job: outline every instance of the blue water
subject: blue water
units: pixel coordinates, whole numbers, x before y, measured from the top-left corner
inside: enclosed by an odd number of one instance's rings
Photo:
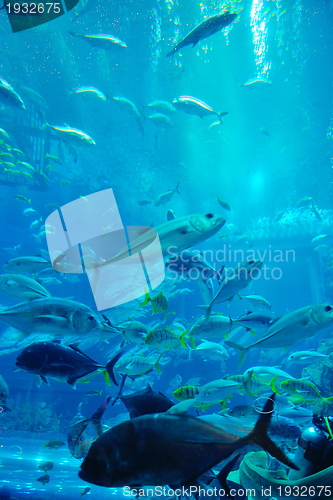
[[[18,175],[0,176],[0,267],[14,257],[39,255],[49,258],[43,224],[53,210],[77,199],[112,187],[124,226],[158,226],[165,222],[168,208],[178,216],[211,213],[225,217],[226,225],[217,234],[194,247],[201,251],[242,250],[245,259],[252,250],[257,259],[263,254],[268,271],[242,293],[263,295],[272,305],[272,316],[278,317],[310,304],[333,303],[332,231],[333,217],[332,190],[333,170],[332,59],[333,6],[328,0],[229,0],[225,3],[219,0],[131,0],[113,1],[90,0],[91,10],[75,18],[82,5],[55,21],[12,35],[5,11],[0,11],[0,77],[8,81],[23,99],[27,110],[4,106],[0,107],[0,126],[10,135],[10,144],[26,153],[23,159],[47,175],[47,181],[32,189],[29,182]],[[55,438],[65,441],[69,425],[82,401],[82,413],[89,418],[106,396],[116,396],[117,388],[106,385],[101,374],[73,389],[68,384],[53,379],[37,388],[35,375],[14,370],[17,354],[29,343],[52,336],[33,336],[17,342],[11,328],[0,322],[0,372],[10,388],[6,404],[13,411],[0,414],[0,485],[7,484],[16,498],[77,498],[87,484],[77,477],[80,461],[72,458],[67,448],[44,451],[42,443]],[[160,375],[156,370],[125,385],[127,393],[144,388],[148,383],[172,399],[174,390],[186,384],[201,385],[226,375],[235,375],[254,365],[284,366],[285,356],[281,351],[251,351],[239,372],[236,352],[228,347],[229,358],[224,363],[191,356],[181,347],[163,352]],[[115,325],[134,317],[150,328],[178,321],[188,329],[203,312],[197,307],[204,301],[194,280],[178,281],[175,289],[167,278],[153,293],[164,292],[174,316],[151,315],[151,307],[139,308],[142,299],[105,311]],[[217,116],[199,117],[177,111],[171,115],[173,128],[163,129],[154,125],[145,105],[157,98],[170,102],[180,95],[191,95],[209,104],[215,111],[227,111],[222,124],[213,125]],[[165,54],[204,18],[217,13],[222,6],[239,14],[233,25],[192,47],[186,47],[170,59]],[[56,274],[59,284],[45,285],[54,297],[72,298],[89,306],[98,314],[87,276]],[[54,135],[39,131],[45,120],[52,125],[68,124],[89,134],[97,145],[67,147]],[[80,340],[80,348],[98,362],[105,365],[120,346],[120,335],[105,342],[89,338],[64,338],[63,343]],[[69,30],[79,34],[110,34],[118,37],[128,45],[123,51],[105,51],[69,34]],[[253,307],[236,297],[230,305],[219,304],[213,309],[234,319]],[[143,136],[132,115],[118,108],[112,96],[123,96],[135,103],[142,117]],[[330,328],[292,346],[293,350],[316,349],[332,334]],[[102,423],[112,426],[128,417],[124,407],[120,402],[107,410]],[[139,200],[154,200],[180,182],[179,190],[165,206],[139,205]],[[72,94],[77,87],[90,85],[106,93],[108,101]],[[49,483],[43,486],[35,480],[45,473],[36,470],[39,462],[54,461]],[[91,485],[90,497],[108,498],[121,492]],[[21,86],[36,90],[45,100],[47,107],[36,104]],[[252,404],[248,396],[236,394],[229,405]],[[251,335],[240,329],[233,341],[252,342]],[[299,379],[305,366],[289,366],[287,372]],[[17,301],[1,293],[1,306],[13,306]],[[237,264],[241,259],[211,262],[216,266]],[[229,203],[231,211],[219,207],[216,196]],[[87,390],[104,390],[101,396],[87,397]],[[62,164],[43,158],[46,153],[59,157]],[[327,235],[327,240],[311,243],[313,237]],[[37,212],[27,216],[22,213],[31,206]],[[299,202],[305,197],[313,198],[309,204]],[[244,85],[255,78],[266,80]],[[126,349],[135,351],[136,345],[131,343]],[[32,201],[17,200],[18,194]]]

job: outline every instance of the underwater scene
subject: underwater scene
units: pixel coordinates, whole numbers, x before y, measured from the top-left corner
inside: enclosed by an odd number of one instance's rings
[[[0,9],[0,408],[0,500],[47,499],[203,498],[333,498],[333,0],[81,0],[66,11],[63,3],[6,1]]]

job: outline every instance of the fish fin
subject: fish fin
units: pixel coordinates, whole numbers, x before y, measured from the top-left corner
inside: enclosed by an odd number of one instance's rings
[[[49,323],[51,322],[56,323],[58,327],[62,328],[63,327],[69,323],[69,320],[63,317],[58,316],[54,315],[39,315],[34,318],[36,318],[46,320],[45,323]]]
[[[178,194],[182,194],[179,192],[178,186],[179,188],[180,181],[179,181],[176,187],[176,190]]]
[[[145,306],[151,299],[150,298],[149,293],[146,293],[145,296],[145,298],[142,304],[139,306],[140,308]]]
[[[189,399],[184,401],[183,401],[175,405],[174,405],[165,412],[167,414],[179,414],[186,413],[189,408],[194,405],[194,399]]]
[[[162,371],[160,367],[159,362],[163,354],[162,352],[157,359],[155,363],[156,368],[158,372],[158,373],[162,373]]]
[[[103,376],[105,383],[109,386],[111,386],[110,378],[108,373],[105,369],[103,372]]]
[[[276,374],[273,378],[270,384],[270,387],[273,392],[278,395],[280,395],[280,394],[276,386],[276,380],[277,382],[278,375]]]
[[[70,348],[82,355],[87,359],[93,362],[94,365],[95,363],[97,367],[97,363],[91,358],[89,356],[79,349],[78,344],[79,346],[79,342],[75,342],[68,345]]]
[[[235,349],[240,352],[240,355],[238,363],[238,368],[240,368],[243,364],[245,360],[247,353],[248,347],[245,347],[241,345],[231,341],[225,341],[225,344]]]
[[[67,383],[74,389],[76,389],[76,385],[77,379],[76,377],[70,377],[67,379]]]
[[[106,398],[89,420],[90,420],[93,425],[98,436],[102,436],[103,432],[101,424],[101,419],[104,413],[108,406],[111,399],[111,395],[110,397]]]
[[[40,379],[45,383],[48,385],[50,385],[48,380],[47,377],[46,377],[43,375],[39,375]]]
[[[119,385],[115,377],[114,369],[115,365],[122,355],[123,355],[123,351],[119,351],[107,364],[106,367],[105,367],[108,374],[114,384],[118,386]]]
[[[190,337],[191,343],[194,350],[198,349],[197,348],[195,342],[194,337]]]
[[[188,330],[186,330],[180,335],[179,339],[182,346],[186,349],[187,349],[187,346],[185,342],[185,337],[188,332]]]
[[[222,117],[228,114],[228,112],[219,112],[221,113],[217,113],[217,115],[221,124],[223,124],[222,118],[224,118]]]
[[[268,399],[260,416],[255,425],[254,429],[249,435],[242,439],[242,441],[249,443],[251,442],[256,444],[262,448],[272,456],[289,467],[295,470],[300,470],[270,438],[268,434],[269,425],[273,414],[275,402],[275,396],[274,392]]]
[[[256,332],[252,329],[247,330],[251,333],[251,334],[256,335]]]
[[[240,454],[236,456],[225,465],[218,474],[217,476],[218,482],[219,480],[220,485],[230,498],[233,500],[234,498],[229,487],[227,483],[227,478],[229,474],[232,470],[236,463],[240,457]]]

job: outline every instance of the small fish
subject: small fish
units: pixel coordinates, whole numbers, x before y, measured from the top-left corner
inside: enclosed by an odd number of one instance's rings
[[[148,293],[146,293],[144,302],[139,307],[143,307],[150,302],[152,306],[152,314],[165,312],[168,308],[168,302],[166,298],[163,294],[161,291],[158,295],[152,298],[150,296]]]
[[[48,461],[50,462],[45,462],[41,464],[38,465],[37,469],[40,470],[44,471],[46,473],[50,470],[52,470],[54,466],[54,462],[52,462]]]
[[[145,339],[145,344],[151,347],[160,348],[160,347],[165,348],[170,348],[175,347],[180,345],[183,341],[179,336],[170,330],[166,327],[161,328],[157,328],[150,331],[147,335]]]
[[[80,498],[84,496],[85,495],[90,492],[91,488],[89,487],[87,487],[82,490],[81,491],[79,496]]]
[[[228,203],[222,200],[218,197],[216,199],[221,207],[226,210],[230,211],[230,207]]]
[[[146,106],[154,109],[154,111],[159,112],[165,114],[173,114],[176,110],[174,106],[170,103],[166,101],[160,100],[155,100],[150,102],[150,103]]]
[[[311,197],[303,197],[303,198],[299,200],[296,204],[296,206],[297,208],[309,206],[313,201],[313,198]]]
[[[9,134],[2,128],[0,128],[0,133],[2,136],[7,138],[8,139],[10,138]]]
[[[24,256],[22,257],[17,257],[7,261],[3,267],[4,270],[8,272],[21,274],[22,273],[35,273],[45,268],[50,262],[42,257],[34,256]]]
[[[143,375],[149,372],[155,367],[159,373],[161,373],[161,369],[159,365],[159,362],[163,354],[160,354],[158,358],[154,361],[151,361],[150,359],[143,356],[139,355],[130,356],[122,358],[115,366],[117,372],[122,375],[126,375],[135,377],[141,375]]]
[[[103,392],[103,390],[91,390],[87,392],[86,391],[86,395],[91,396],[101,396]]]
[[[86,41],[95,47],[109,50],[113,50],[117,48],[123,49],[127,47],[126,43],[122,41],[118,38],[112,35],[106,34],[89,34],[85,35],[81,34],[77,34],[71,31],[68,31],[71,35],[82,39]]]
[[[184,401],[190,399],[195,399],[198,395],[200,391],[200,387],[196,386],[184,386],[179,388],[173,392],[173,396],[179,401]]]
[[[316,243],[323,240],[324,239],[325,239],[329,236],[326,234],[322,234],[320,235],[319,235],[315,237],[311,240],[311,243]]]
[[[162,113],[155,113],[147,117],[154,123],[154,125],[163,129],[172,128],[174,125],[169,116]]]
[[[292,379],[283,381],[280,385],[282,389],[292,396],[296,395],[301,397],[304,401],[310,402],[315,401],[320,401],[327,404],[332,404],[333,397],[324,398],[320,393],[316,386],[311,382],[299,379]]]
[[[15,195],[12,197],[18,200],[26,203],[31,204],[31,202],[32,200],[25,197],[26,196],[20,195]]]
[[[46,474],[42,476],[37,479],[37,481],[41,483],[43,485],[47,484],[50,480],[50,476],[47,474]]]
[[[153,203],[149,200],[141,200],[137,203],[141,206],[143,206]]]
[[[45,442],[42,443],[43,447],[44,448],[57,450],[61,447],[62,447],[66,445],[66,443],[60,440],[51,440],[45,443]]]
[[[61,159],[55,156],[51,155],[48,152],[45,156],[46,159],[49,159],[61,165],[63,163]]]
[[[154,204],[156,206],[161,206],[170,201],[175,193],[177,192],[179,195],[180,193],[178,189],[180,182],[178,182],[175,188],[166,192],[161,194],[157,199]]]
[[[184,47],[188,45],[192,44],[192,49],[200,41],[211,36],[224,28],[229,25],[234,21],[238,14],[227,12],[223,12],[210,17],[206,19],[199,24],[169,52],[168,51],[167,57],[173,55]]]
[[[41,128],[41,130],[45,130],[48,128],[52,129],[56,135],[64,141],[68,142],[72,142],[77,145],[96,145],[96,142],[87,134],[81,130],[71,127],[68,125],[61,126],[51,125],[46,122]]]
[[[272,83],[272,81],[266,78],[262,77],[258,77],[251,79],[244,83],[244,86],[253,86],[261,88],[265,86],[273,84]]]
[[[65,186],[70,185],[70,181],[66,180],[61,180],[60,182],[60,186],[61,185]]]
[[[271,308],[271,304],[263,297],[259,295],[253,294],[255,295],[240,296],[242,295],[238,294],[239,300],[244,299],[248,300],[252,305],[260,307]]]
[[[264,135],[268,137],[270,137],[270,134],[267,128],[263,127],[260,129],[260,132]]]
[[[103,101],[107,101],[107,96],[101,91],[94,87],[90,86],[83,86],[76,88],[73,92],[73,94],[84,95],[91,95],[96,97]]]
[[[205,116],[213,115],[217,115],[222,125],[222,117],[229,113],[227,112],[217,112],[213,110],[213,108],[204,102],[194,97],[190,96],[181,96],[173,100],[173,105],[178,109],[186,113],[198,116],[202,118]]]
[[[329,358],[330,358],[330,355],[327,355],[316,351],[312,351],[310,350],[308,351],[298,351],[293,353],[289,355],[288,360],[289,361],[296,363],[305,363],[309,364],[315,362],[320,359]]]

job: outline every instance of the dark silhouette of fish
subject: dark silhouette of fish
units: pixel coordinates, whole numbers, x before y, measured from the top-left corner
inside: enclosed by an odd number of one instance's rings
[[[257,444],[277,459],[289,467],[296,469],[298,468],[269,437],[267,433],[272,415],[275,395],[273,394],[268,400],[253,430],[247,435],[241,438],[194,417],[184,414],[171,414],[165,413],[145,415],[123,422],[109,430],[92,443],[87,456],[80,467],[79,478],[93,484],[108,487],[159,485],[194,483],[199,476],[230,456],[236,451],[248,444]]]
[[[146,389],[138,391],[129,395],[120,395],[119,397],[126,407],[128,411],[131,418],[135,418],[143,415],[157,413],[161,413],[165,412],[174,405],[169,399],[160,392],[154,392],[149,384]]]
[[[217,14],[206,19],[197,26],[181,41],[167,54],[167,57],[174,54],[184,47],[191,44],[193,48],[199,41],[209,37],[216,33],[233,22],[237,15],[237,14],[226,12],[221,14]]]

